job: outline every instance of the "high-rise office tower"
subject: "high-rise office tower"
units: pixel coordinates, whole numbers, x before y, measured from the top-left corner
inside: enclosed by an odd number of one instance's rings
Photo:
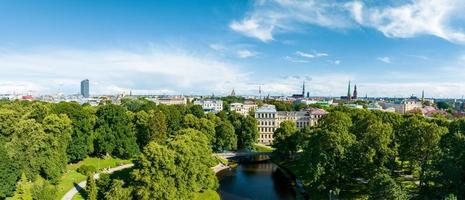
[[[87,79],[83,80],[81,82],[81,95],[86,98],[89,98],[90,97],[89,90],[89,80]]]

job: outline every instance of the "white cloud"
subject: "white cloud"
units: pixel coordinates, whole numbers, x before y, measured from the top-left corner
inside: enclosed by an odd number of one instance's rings
[[[245,58],[252,57],[256,55],[256,54],[257,53],[247,50],[242,49],[244,50],[239,50],[236,52],[237,56],[241,58]]]
[[[296,63],[308,63],[308,61],[306,60],[301,59],[297,59],[293,57],[289,56],[285,56],[284,59],[291,62]]]
[[[225,91],[239,83],[248,82],[248,73],[241,70],[240,66],[211,57],[192,53],[181,50],[164,49],[149,49],[143,52],[137,52],[122,50],[93,50],[45,49],[18,52],[12,51],[0,53],[0,68],[3,79],[0,83],[0,93],[7,92],[25,92],[32,90],[44,93],[53,93],[57,92],[78,93],[80,80],[87,78],[91,80],[91,92],[95,94],[105,94],[131,90],[152,91],[161,91],[181,93],[186,91],[204,94]]]
[[[260,40],[266,42],[273,40],[275,34],[289,32],[303,29],[301,25],[315,25],[325,27],[332,29],[346,29],[350,28],[363,27],[373,28],[381,32],[387,37],[400,38],[407,38],[414,37],[418,35],[432,35],[452,42],[461,43],[465,43],[465,34],[463,30],[465,3],[461,0],[417,0],[400,2],[398,1],[386,1],[381,4],[375,4],[367,0],[363,1],[357,0],[353,1],[319,0],[266,0],[256,3],[252,10],[241,20],[232,22],[229,27],[235,31]]]
[[[376,59],[382,62],[390,64],[391,62],[391,58],[389,57],[379,57]]]
[[[375,28],[388,37],[408,38],[418,35],[432,35],[454,42],[465,42],[465,34],[458,29],[453,28],[450,24],[457,15],[463,15],[465,5],[463,1],[455,0],[418,0],[398,6],[381,8],[366,8],[366,21],[360,24]]]
[[[296,54],[302,57],[309,58],[325,57],[329,55],[326,53],[317,52],[311,53],[307,53],[299,51],[297,51]]]
[[[248,19],[244,19],[240,22],[234,21],[230,24],[230,28],[235,31],[242,33],[250,37],[254,37],[264,42],[267,42],[273,40],[272,32],[274,28],[274,24],[261,24],[263,23],[257,21],[257,19],[253,18],[246,18]]]
[[[334,60],[333,62],[334,64],[338,65],[342,62],[339,60]]]

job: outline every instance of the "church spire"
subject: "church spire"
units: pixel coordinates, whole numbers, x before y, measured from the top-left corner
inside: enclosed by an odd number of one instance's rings
[[[302,97],[305,97],[305,80],[303,81],[302,92]]]
[[[350,79],[348,85],[347,100],[350,101],[351,99],[351,83]]]
[[[352,99],[357,99],[358,94],[357,90],[357,86],[355,83],[354,88]]]

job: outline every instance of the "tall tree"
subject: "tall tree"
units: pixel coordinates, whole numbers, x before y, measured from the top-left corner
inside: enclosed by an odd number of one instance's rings
[[[55,114],[51,114],[46,116],[43,120],[43,126],[46,137],[45,140],[45,144],[47,148],[42,151],[43,162],[41,166],[42,170],[41,171],[44,178],[49,179],[56,181],[66,169],[66,165],[68,161],[66,150],[67,150],[68,144],[70,142],[72,129],[71,121],[66,115],[62,114],[59,116]]]
[[[252,149],[253,145],[257,141],[258,137],[258,133],[257,122],[255,118],[250,116],[246,116],[248,117],[243,117],[241,121],[241,128],[237,133],[237,143],[238,149]]]
[[[96,128],[95,152],[99,155],[103,155],[110,154],[119,157],[125,158],[129,158],[135,155],[140,151],[137,145],[135,131],[132,122],[132,115],[125,109],[123,107],[111,104],[107,104],[105,105],[99,106],[96,113],[97,117]]]
[[[274,135],[273,147],[275,147],[277,152],[287,155],[292,154],[290,153],[295,153],[297,150],[298,141],[295,140],[295,135],[296,135],[298,131],[294,122],[290,121],[285,121],[281,123],[279,128],[275,131],[273,137]]]
[[[0,181],[0,199],[3,199],[7,197],[12,195],[15,189],[15,186],[20,174],[18,169],[13,159],[12,159],[8,156],[7,151],[5,147],[5,145],[1,140],[0,143]]]
[[[93,152],[93,131],[96,119],[95,115],[95,111],[93,107],[89,106],[82,106],[75,102],[61,102],[53,105],[53,112],[57,114],[65,114],[71,119],[72,123],[71,143],[69,143],[67,150],[68,158],[70,162],[76,162],[82,160],[87,156]]]
[[[143,153],[136,163],[135,169],[132,174],[134,179],[135,193],[138,199],[192,199],[193,192],[198,192],[209,189],[216,189],[217,185],[217,180],[213,172],[210,168],[214,164],[211,154],[211,150],[209,146],[207,137],[202,133],[193,129],[186,129],[178,132],[173,140],[164,145],[153,142],[149,143],[144,149]]]
[[[97,200],[97,193],[98,191],[95,180],[93,177],[93,174],[91,174],[87,176],[86,186],[87,198],[89,200]]]
[[[214,147],[217,151],[228,151],[235,150],[237,147],[237,136],[236,136],[234,127],[229,121],[225,120],[226,121],[222,121],[215,127],[216,133],[216,139]]]
[[[370,194],[369,199],[372,200],[384,199],[387,200],[405,200],[409,199],[405,191],[403,191],[401,187],[396,183],[394,179],[392,179],[389,175],[385,174],[377,174],[371,181],[370,179],[369,186]]]
[[[399,149],[399,155],[402,161],[407,160],[420,166],[420,186],[424,186],[425,172],[429,166],[431,160],[433,155],[438,152],[438,144],[440,139],[442,135],[447,132],[447,129],[443,127],[440,127],[436,124],[427,122],[426,120],[416,116],[411,116],[403,123],[402,128],[402,132],[399,137],[400,144]]]
[[[20,181],[17,185],[16,190],[14,197],[19,200],[32,200],[31,185],[28,181],[26,175],[22,173]]]

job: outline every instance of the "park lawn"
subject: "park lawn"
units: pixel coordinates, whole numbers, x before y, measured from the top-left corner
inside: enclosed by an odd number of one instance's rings
[[[254,151],[261,152],[273,152],[274,148],[273,148],[269,146],[264,145],[256,143],[252,145],[254,146],[253,147]]]
[[[91,165],[96,167],[97,171],[101,171],[105,168],[115,167],[121,164],[127,164],[132,162],[130,160],[126,160],[115,158],[99,158],[89,157],[75,164],[69,164],[67,167],[67,172],[60,178],[60,182],[57,186],[57,194],[60,198],[64,196],[70,189],[74,187],[74,184],[78,184],[80,182],[85,180],[87,177],[81,174],[76,171],[81,165]],[[75,196],[80,196],[79,194]]]
[[[216,191],[212,190],[207,190],[207,191],[196,193],[195,192],[194,199],[195,200],[219,200],[221,199],[219,195]]]

